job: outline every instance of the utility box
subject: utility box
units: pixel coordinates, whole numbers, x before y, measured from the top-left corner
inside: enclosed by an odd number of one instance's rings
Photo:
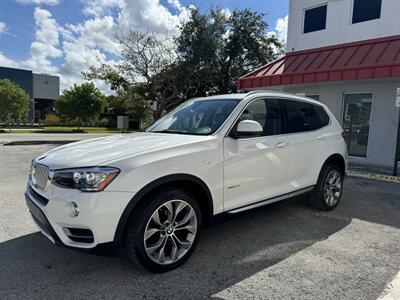
[[[123,132],[124,130],[129,128],[129,116],[118,116],[117,119],[117,127],[118,129],[122,129]]]

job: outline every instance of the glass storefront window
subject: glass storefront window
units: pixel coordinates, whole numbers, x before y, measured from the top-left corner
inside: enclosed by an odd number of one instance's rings
[[[349,156],[367,157],[367,150],[369,133],[370,119],[372,100],[372,93],[361,93],[359,94],[345,94],[344,101],[343,121],[342,126],[345,132]]]

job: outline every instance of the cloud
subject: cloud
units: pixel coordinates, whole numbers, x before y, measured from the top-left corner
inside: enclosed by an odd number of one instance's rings
[[[60,76],[61,90],[66,88],[75,83],[80,83],[84,81],[81,73],[88,70],[91,65],[99,65],[98,59],[108,63],[115,63],[118,59],[119,46],[115,40],[115,34],[133,29],[152,32],[172,36],[178,33],[177,27],[190,17],[190,7],[185,6],[178,0],[169,0],[166,7],[158,0],[81,0],[84,5],[83,12],[86,17],[82,22],[60,25],[55,19],[49,10],[38,7],[34,9],[35,31],[35,40],[31,43],[29,57],[21,61],[14,61],[0,52],[0,65],[31,69],[35,72],[42,73],[48,73]],[[61,0],[15,0],[21,4],[52,5],[60,4]],[[104,82],[96,81],[96,85],[104,91],[109,93],[109,90]],[[0,23],[0,31],[2,27],[6,29],[5,24]]]
[[[190,9],[181,5],[180,2],[175,0],[169,2],[178,10],[178,14],[173,14],[157,0],[137,1],[132,1],[126,0],[121,11],[120,22],[121,28],[134,28],[138,30],[149,31],[164,34],[174,34],[178,32],[178,26],[190,16]]]
[[[6,31],[6,24],[4,22],[0,22],[0,34],[3,33],[7,32]]]
[[[7,25],[3,22],[0,21],[0,37],[3,34],[11,36],[16,37],[16,35],[8,31]]]
[[[63,53],[59,48],[59,26],[48,10],[43,9],[36,7],[34,13],[35,24],[36,26],[35,41],[31,43],[30,50],[30,58],[21,62],[21,66],[30,68],[38,72],[52,73],[57,71],[57,67],[53,66],[53,65],[49,58],[55,58],[62,57]]]
[[[0,53],[0,66],[13,67],[18,67],[18,63],[17,63],[14,61],[8,58],[1,52]]]
[[[92,16],[97,17],[103,16],[107,14],[111,14],[112,10],[115,9],[122,8],[124,4],[124,0],[85,0],[84,2],[85,6],[83,10],[84,14],[88,16]]]
[[[39,5],[41,4],[55,6],[53,5],[58,5],[60,3],[59,0],[16,0],[18,3],[26,5],[30,4]]]
[[[97,17],[78,24],[67,24],[66,27],[72,35],[69,39],[88,47],[95,48],[100,48],[108,52],[112,53],[116,53],[118,49],[118,45],[115,41],[115,35],[118,30],[118,26],[115,22],[113,16],[105,16],[103,17]]]
[[[277,33],[277,37],[286,44],[287,39],[288,21],[288,14],[287,16],[283,18],[279,18],[276,23],[275,32]]]

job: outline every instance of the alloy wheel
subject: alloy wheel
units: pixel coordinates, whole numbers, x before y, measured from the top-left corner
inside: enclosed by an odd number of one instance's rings
[[[335,206],[338,202],[340,198],[342,191],[342,183],[341,174],[336,170],[331,170],[328,174],[325,181],[324,190],[324,199],[327,205],[331,207]]]
[[[198,223],[195,211],[191,205],[185,201],[176,199],[169,201],[160,206],[151,216],[146,226],[144,233],[144,244],[146,252],[149,258],[156,263],[165,265],[174,263],[184,256],[188,252],[194,241],[196,236]]]

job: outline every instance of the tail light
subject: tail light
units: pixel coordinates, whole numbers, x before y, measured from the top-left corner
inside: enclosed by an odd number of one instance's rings
[[[344,130],[341,134],[342,138],[345,139],[346,139],[346,134]]]

